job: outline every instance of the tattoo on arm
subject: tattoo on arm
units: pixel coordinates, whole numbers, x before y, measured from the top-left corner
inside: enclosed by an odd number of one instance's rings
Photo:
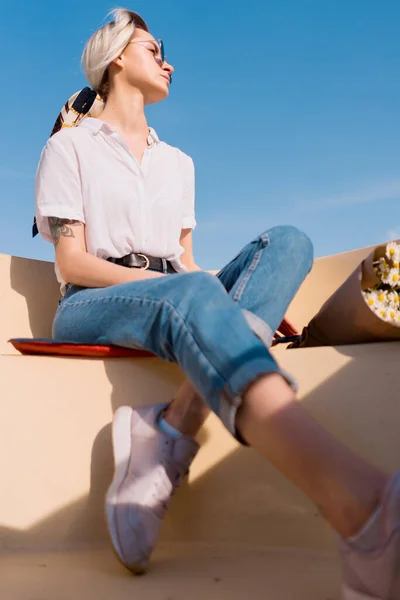
[[[50,230],[53,240],[54,245],[56,246],[60,240],[61,236],[66,237],[75,237],[72,227],[83,225],[81,222],[77,220],[63,219],[55,217],[49,217],[49,226]]]

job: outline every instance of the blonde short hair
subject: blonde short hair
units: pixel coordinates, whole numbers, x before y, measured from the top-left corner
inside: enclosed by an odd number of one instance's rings
[[[112,61],[117,58],[128,44],[137,28],[149,31],[146,23],[138,14],[126,9],[113,9],[107,16],[112,15],[113,19],[98,29],[89,39],[86,44],[83,52],[81,61],[84,73],[92,89],[106,102],[109,90],[108,69]]]

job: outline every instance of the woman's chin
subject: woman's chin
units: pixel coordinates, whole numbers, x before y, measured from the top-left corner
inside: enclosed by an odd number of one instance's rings
[[[165,85],[157,86],[157,88],[155,88],[148,94],[147,94],[145,103],[146,105],[153,104],[160,102],[165,99],[169,96],[169,88]]]

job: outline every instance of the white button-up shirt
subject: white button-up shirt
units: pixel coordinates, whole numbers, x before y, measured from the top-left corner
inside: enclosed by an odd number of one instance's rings
[[[48,222],[48,216],[78,220],[84,223],[87,251],[100,258],[121,257],[132,252],[141,253],[170,260],[177,271],[187,271],[179,259],[183,251],[179,241],[182,228],[195,228],[194,203],[194,168],[192,159],[180,150],[160,141],[155,131],[150,129],[148,144],[140,164],[120,135],[104,122],[94,118],[84,118],[78,127],[63,129],[50,138],[42,152],[36,175],[35,187],[37,223],[40,235],[52,243]],[[62,279],[56,264],[57,279],[64,284]]]

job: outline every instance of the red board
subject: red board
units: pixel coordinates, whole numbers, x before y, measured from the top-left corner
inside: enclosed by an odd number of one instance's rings
[[[13,338],[8,341],[22,354],[27,355],[44,355],[85,357],[96,358],[147,357],[154,357],[152,353],[144,350],[127,348],[113,345],[87,344],[83,344],[72,342],[58,342],[50,339],[32,338]],[[284,336],[292,336],[298,334],[297,330],[291,323],[284,319],[279,328],[279,333]],[[279,339],[279,334],[275,334],[275,338]]]
[[[136,349],[132,349],[111,345],[87,344],[81,344],[70,342],[59,342],[45,339],[13,338],[8,341],[20,352],[25,355],[39,355],[68,356],[98,358],[145,357],[153,357],[154,355],[148,351]]]
[[[299,335],[299,333],[295,326],[289,321],[285,318],[280,325],[278,329],[278,332],[283,336],[290,336]]]

